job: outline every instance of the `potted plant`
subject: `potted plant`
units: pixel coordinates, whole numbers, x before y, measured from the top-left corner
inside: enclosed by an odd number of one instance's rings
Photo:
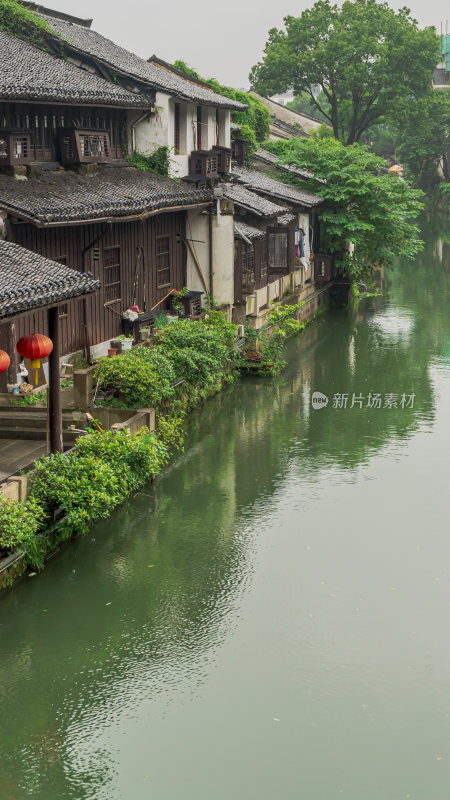
[[[134,338],[132,337],[127,337],[124,335],[120,335],[117,340],[120,342],[121,350],[122,353],[131,350],[132,346],[134,342]]]
[[[161,330],[168,326],[169,322],[169,317],[167,312],[160,312],[156,314],[155,313],[154,318],[153,327],[155,331]]]

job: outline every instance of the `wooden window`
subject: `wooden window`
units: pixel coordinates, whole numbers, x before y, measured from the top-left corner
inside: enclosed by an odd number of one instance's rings
[[[104,290],[105,302],[115,302],[121,300],[121,287],[120,264],[120,246],[112,246],[103,248],[104,286]]]
[[[248,292],[252,292],[254,287],[255,279],[255,252],[253,244],[249,245],[244,243],[242,251],[242,285],[244,290]]]
[[[180,153],[180,147],[181,125],[181,107],[180,103],[175,103],[174,108],[174,148],[176,156]]]
[[[281,231],[272,231],[268,233],[268,264],[269,270],[287,270],[288,266],[288,232],[285,230]]]
[[[171,278],[170,275],[170,241],[169,236],[156,236],[156,265],[157,279],[156,284],[158,289],[170,287]]]
[[[73,140],[71,136],[65,135],[62,139],[63,160],[72,160],[74,155],[73,152]]]
[[[99,133],[85,134],[80,133],[79,137],[81,158],[107,158],[109,155],[109,144],[107,135]]]

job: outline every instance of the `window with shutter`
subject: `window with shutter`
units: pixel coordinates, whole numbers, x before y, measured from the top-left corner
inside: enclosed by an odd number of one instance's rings
[[[284,230],[280,231],[270,231],[268,234],[268,265],[269,271],[285,271],[288,267],[288,231]]]
[[[104,279],[103,283],[105,302],[118,302],[121,298],[121,286],[120,263],[120,246],[112,246],[103,248],[103,257]]]
[[[171,280],[170,273],[170,243],[169,236],[156,236],[156,253],[157,289],[160,289],[170,287]]]

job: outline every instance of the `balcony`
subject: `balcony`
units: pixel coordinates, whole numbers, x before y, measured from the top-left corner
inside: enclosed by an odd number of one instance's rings
[[[189,161],[189,178],[200,180],[206,178],[214,178],[218,176],[219,171],[218,167],[219,163],[219,157],[217,152],[213,150],[209,151],[203,150],[199,150],[195,151],[192,151]]]
[[[334,260],[332,255],[320,254],[316,254],[314,260],[314,280],[318,283],[322,283],[330,281],[332,277],[333,260]]]
[[[218,162],[218,174],[229,174],[231,171],[231,157],[232,153],[231,149],[223,146],[217,145],[212,148],[213,152],[217,154]]]
[[[61,156],[61,160],[64,165],[70,165],[88,163],[103,163],[112,161],[109,133],[101,130],[80,130],[72,128],[65,128],[60,130],[58,134]]]
[[[30,134],[21,132],[13,133],[12,132],[0,131],[0,167],[7,166],[14,166],[18,165],[29,164],[32,158],[30,142]]]

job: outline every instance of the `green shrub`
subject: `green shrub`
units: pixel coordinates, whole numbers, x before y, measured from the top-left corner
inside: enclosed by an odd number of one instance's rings
[[[36,535],[45,516],[42,506],[36,499],[32,498],[24,502],[8,500],[0,496],[0,548],[13,551],[19,549],[25,552],[25,561],[36,566],[41,564],[42,560],[36,547]]]
[[[161,352],[154,352],[155,348],[138,347],[126,353],[112,358],[100,358],[96,370],[96,378],[101,386],[107,389],[120,390],[122,396],[128,407],[135,408],[152,407],[159,409],[164,399],[172,397],[175,391],[170,387],[176,377],[170,362]]]
[[[132,437],[126,431],[101,433],[96,432],[78,439],[74,450],[65,455],[56,453],[39,461],[31,480],[31,496],[43,506],[49,518],[57,511],[64,514],[60,527],[67,537],[76,532],[87,532],[90,522],[108,516],[113,508],[124,501],[129,495],[162,469],[169,459],[169,446],[143,428],[139,435]]]
[[[128,163],[132,166],[143,172],[149,171],[155,173],[166,176],[169,175],[171,163],[171,148],[167,146],[159,146],[152,154],[147,156],[139,153],[135,153],[127,158]]]
[[[183,392],[191,406],[209,393],[227,373],[230,359],[229,349],[236,337],[236,326],[228,322],[224,313],[211,308],[206,318],[200,322],[186,319],[168,325],[156,333],[154,346],[150,348],[142,346],[120,356],[100,359],[96,371],[96,377],[102,388],[119,391],[129,407],[154,407],[158,412],[170,403],[173,411],[180,410],[179,396],[181,391],[172,385],[178,380],[184,379]]]

